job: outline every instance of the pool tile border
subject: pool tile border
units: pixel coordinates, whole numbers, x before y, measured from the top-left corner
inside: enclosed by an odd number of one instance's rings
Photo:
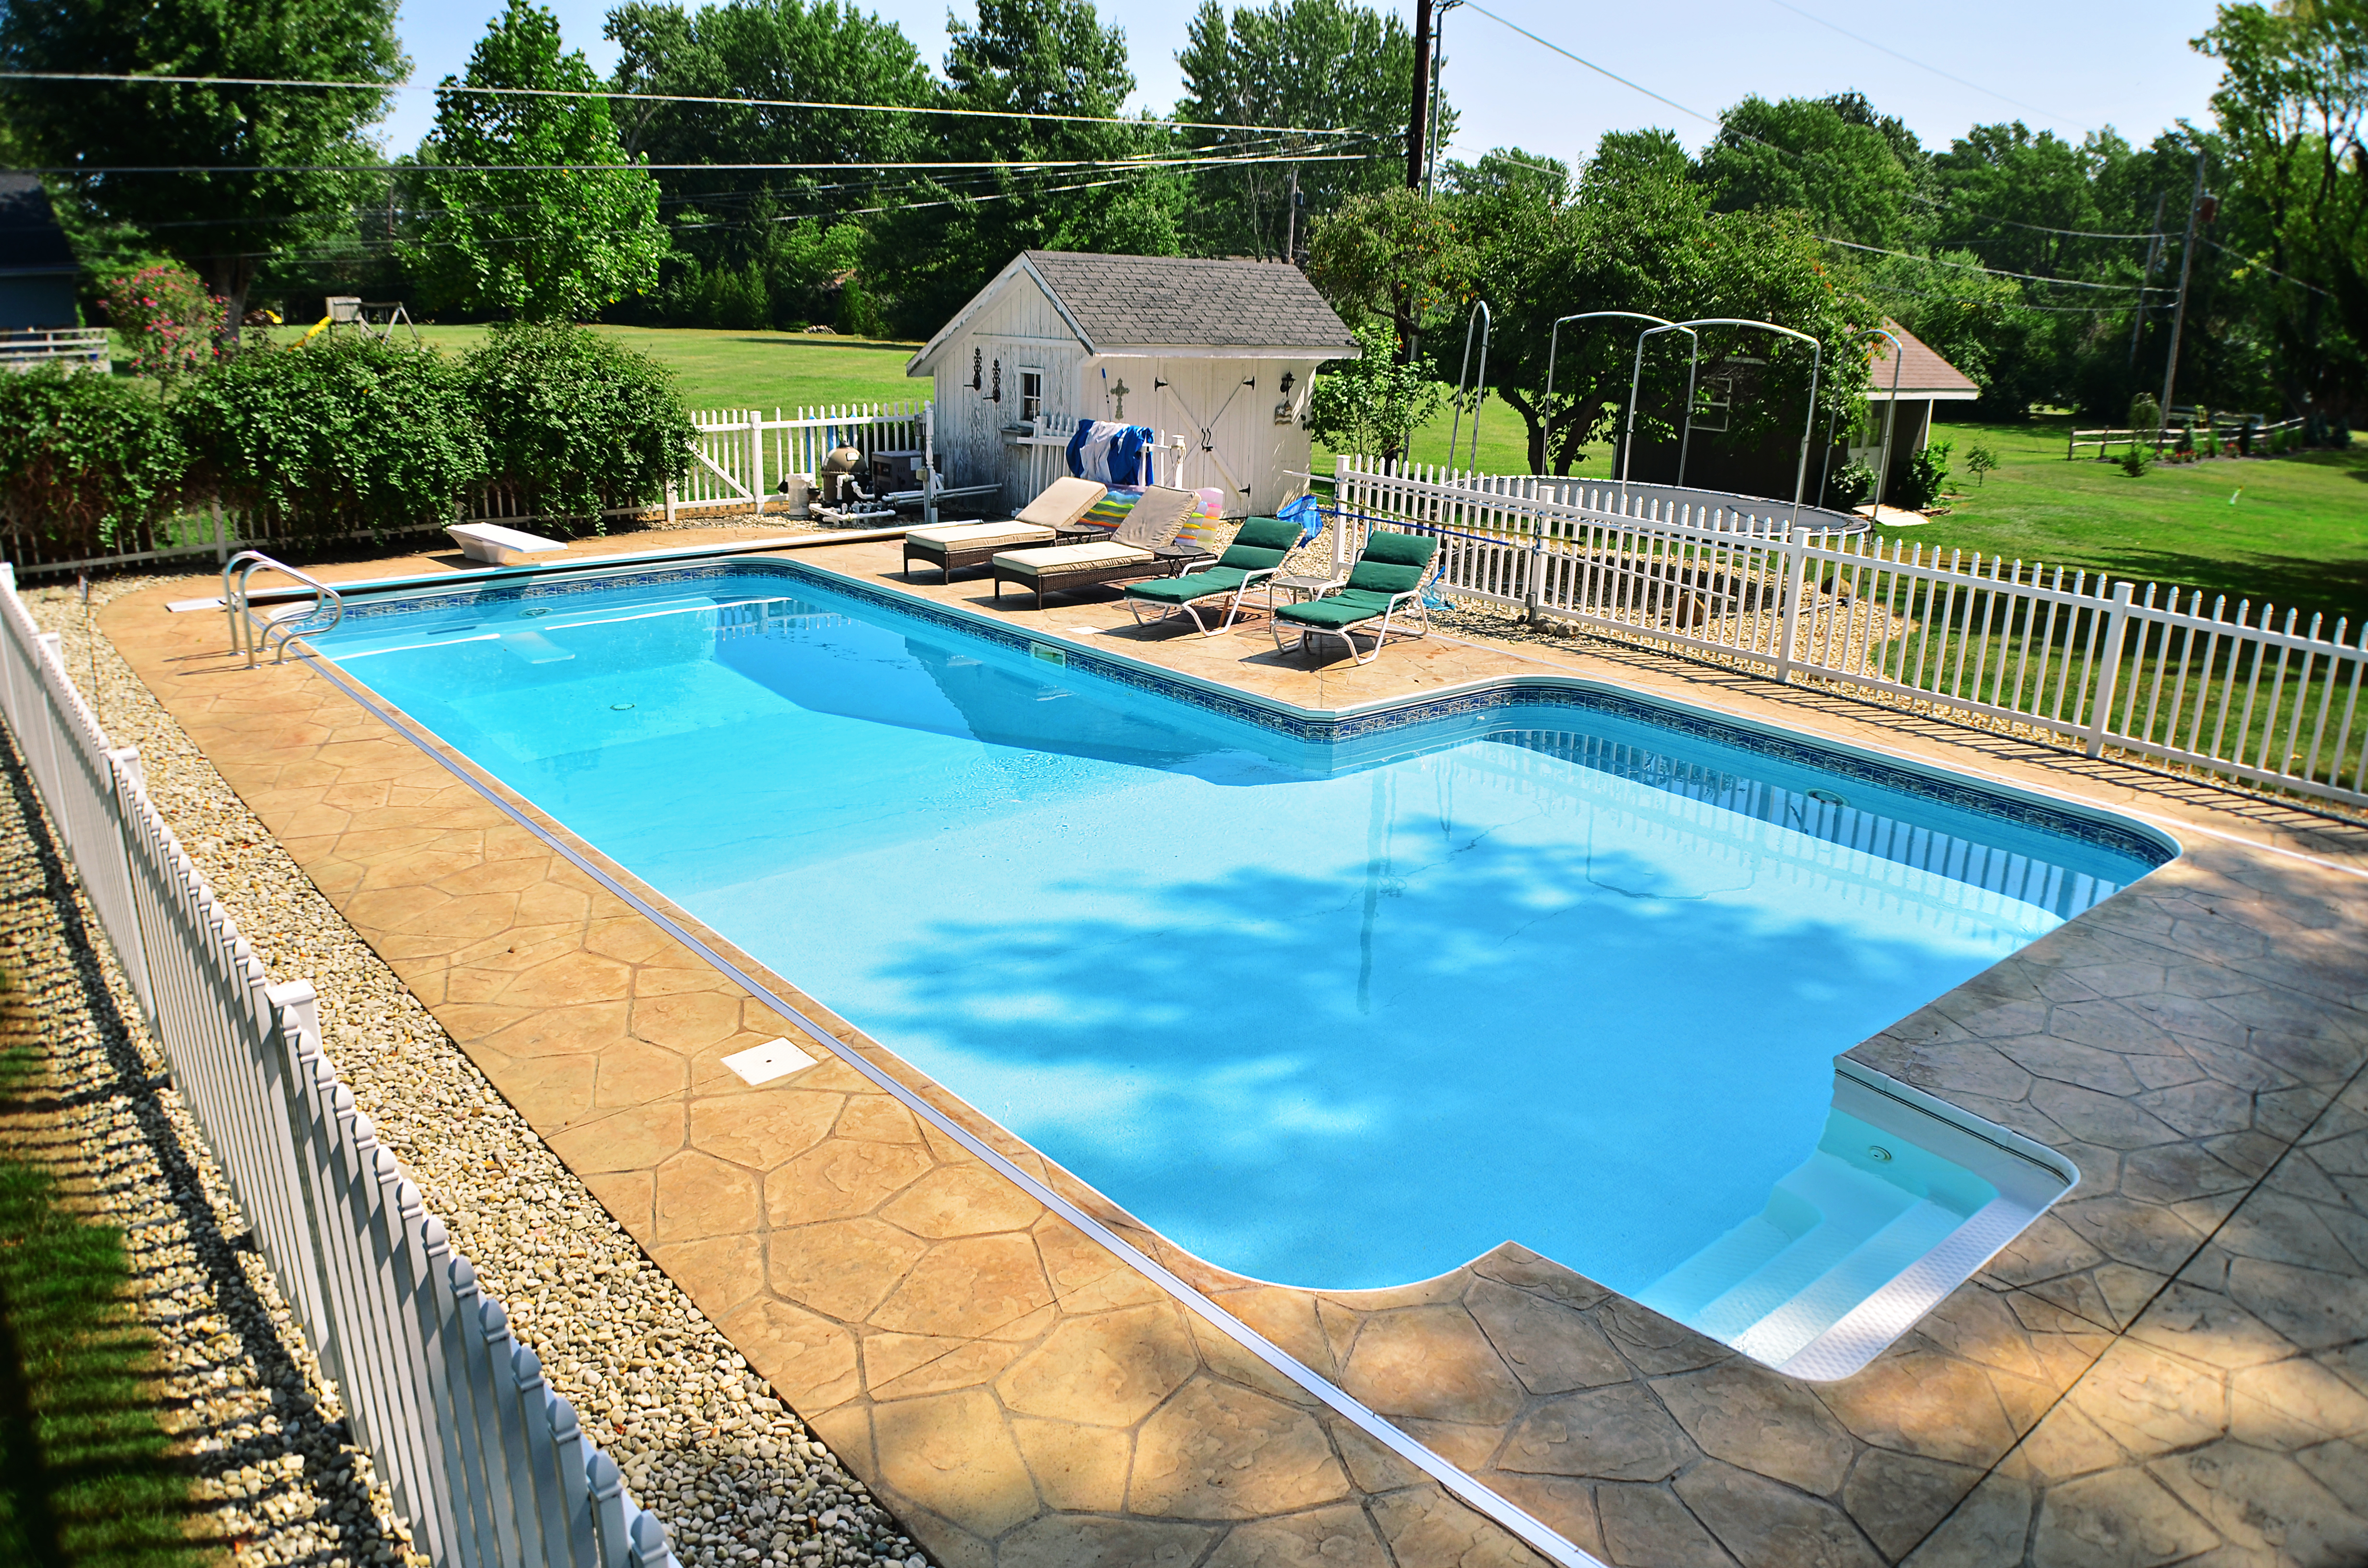
[[[1606,714],[1794,766],[1811,767],[2016,826],[2070,838],[2157,867],[2176,857],[2177,844],[2153,829],[1990,786],[1731,722],[1685,707],[1643,699],[1569,677],[1510,676],[1481,687],[1379,703],[1339,717],[1220,690],[1147,665],[1063,641],[1064,667],[1315,745],[1337,745],[1445,719],[1479,715],[1518,707],[1559,707]],[[857,581],[800,562],[743,558],[725,564],[568,573],[564,578],[476,588],[394,590],[352,605],[347,619],[380,619],[445,602],[506,603],[754,574],[782,576],[912,619],[1025,654],[1048,642],[979,615]]]

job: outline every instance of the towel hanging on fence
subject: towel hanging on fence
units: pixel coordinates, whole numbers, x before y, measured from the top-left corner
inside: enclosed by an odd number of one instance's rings
[[[1299,545],[1304,546],[1314,541],[1322,532],[1326,521],[1320,505],[1313,494],[1306,494],[1294,499],[1280,508],[1276,515],[1280,520],[1297,524],[1301,530]]]
[[[1098,420],[1079,423],[1067,446],[1067,465],[1071,474],[1112,486],[1133,486],[1151,483],[1145,456],[1156,434],[1148,427]]]

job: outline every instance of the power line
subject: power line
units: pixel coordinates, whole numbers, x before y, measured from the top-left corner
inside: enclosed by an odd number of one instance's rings
[[[1541,46],[1609,79],[1697,119],[1714,125],[1720,121],[1591,62],[1489,10],[1475,0],[1464,0],[1471,9],[1529,39]]]
[[[1825,243],[1850,249],[1907,259],[1927,265],[1978,273],[1987,276],[2014,278],[2051,285],[2121,292],[2162,293],[2173,290],[2150,289],[2141,286],[2096,283],[2008,271],[1970,264],[1950,262],[1901,251],[1845,241],[1827,236],[1817,236]]]
[[[1872,291],[1911,296],[2002,311],[2041,312],[2050,313],[2075,313],[2094,315],[2105,310],[2125,309],[2140,313],[2160,314],[2172,307],[2163,303],[2136,303],[2119,307],[2104,303],[2071,306],[2044,305],[2018,301],[2010,303],[1968,301],[1961,297],[1883,284],[1861,283],[1858,286]]]
[[[860,169],[900,171],[1042,170],[1185,167],[1212,164],[1235,165],[1360,161],[1374,155],[1369,153],[1321,154],[1269,154],[1248,158],[1019,159],[967,161],[695,164],[590,163],[518,165],[450,164],[125,165],[14,168],[6,172],[66,176],[249,173],[313,173],[403,174],[427,172],[579,173],[602,172],[781,171],[786,172]]]
[[[2027,111],[2093,133],[2093,129],[2078,121],[2011,97],[1892,49],[1870,38],[1842,27],[1785,0],[1770,0],[1776,6],[1897,60],[1970,89]]]
[[[2211,239],[2207,236],[2197,236],[2203,244],[2222,253],[2235,257],[2246,267],[2266,273],[2284,282],[2330,299],[2334,297],[2328,290],[2304,281],[2248,257],[2242,253]]]
[[[1465,0],[1470,7],[1544,48],[1619,84],[1691,117],[1726,131],[1725,121],[1686,105],[1599,65],[1487,9],[1474,0]],[[1986,214],[1966,212],[1962,215],[1981,221],[2055,233],[2109,239],[2148,239],[2151,234],[2123,235],[2046,228]],[[1730,133],[1795,163],[1814,162],[1809,156],[1748,133]],[[1943,200],[1918,192],[1908,192],[1908,198],[1942,211],[1960,211]]]
[[[428,92],[472,96],[607,99],[619,101],[961,117],[1166,129],[1241,131],[1312,135],[1353,135],[1360,132],[1337,128],[1249,125],[932,106],[838,103],[817,100],[762,99],[719,96],[665,95],[627,91],[483,86],[448,82],[438,85],[231,76],[0,71],[0,80],[338,89],[383,92]]]

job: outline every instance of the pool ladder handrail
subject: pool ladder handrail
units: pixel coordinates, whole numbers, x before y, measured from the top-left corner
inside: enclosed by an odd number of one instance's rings
[[[274,664],[282,664],[294,639],[330,630],[341,622],[346,609],[342,597],[333,587],[306,573],[253,549],[232,556],[222,568],[222,599],[230,625],[232,653],[245,652],[248,669],[256,666],[258,652],[270,652],[276,636],[279,649]],[[248,585],[252,573],[263,567],[277,571],[313,590],[313,605],[301,616],[264,619],[259,639]]]

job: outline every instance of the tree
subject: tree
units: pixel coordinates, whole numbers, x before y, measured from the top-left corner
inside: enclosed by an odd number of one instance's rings
[[[0,106],[20,153],[50,167],[85,167],[93,172],[53,176],[79,227],[132,224],[154,246],[190,264],[222,301],[226,327],[234,336],[263,256],[334,233],[349,222],[353,207],[383,191],[383,176],[321,166],[367,165],[381,159],[362,131],[382,114],[388,98],[381,85],[400,81],[410,69],[395,38],[396,0],[279,0],[268,6],[234,9],[203,0],[158,0],[130,12],[105,0],[12,0],[0,9],[0,67],[12,72],[158,74],[337,81],[360,85],[347,89],[10,80],[0,84]],[[182,172],[109,174],[112,167],[176,168]]]
[[[1355,153],[1358,161],[1247,163],[1237,168],[1201,168],[1194,176],[1191,244],[1202,255],[1253,254],[1284,259],[1287,233],[1297,248],[1308,242],[1309,220],[1329,212],[1349,196],[1383,190],[1402,178],[1407,85],[1414,67],[1413,39],[1403,18],[1344,0],[1269,0],[1265,7],[1238,6],[1228,16],[1217,0],[1203,0],[1190,25],[1188,47],[1178,54],[1186,89],[1175,110],[1179,119],[1240,126],[1289,126],[1356,131],[1360,137],[1277,139],[1264,132],[1197,131],[1187,133],[1187,143],[1203,155],[1251,157]],[[1436,108],[1443,141],[1453,132],[1454,115],[1441,99]],[[1303,211],[1292,217],[1294,197]]]
[[[691,12],[658,0],[629,0],[608,13],[606,34],[622,49],[614,82],[621,92],[711,97],[929,106],[940,92],[919,51],[894,24],[831,0],[729,0]],[[675,248],[662,307],[668,319],[714,326],[797,325],[829,314],[839,280],[858,267],[861,229],[838,214],[876,199],[861,168],[844,173],[667,170],[657,176],[670,212]],[[627,151],[658,164],[897,164],[932,156],[932,122],[925,116],[786,108],[727,104],[629,104],[620,131]]]
[[[1586,442],[1612,428],[1628,398],[1641,322],[1619,321],[1566,325],[1555,355],[1553,404],[1544,396],[1552,324],[1559,317],[1597,311],[1631,311],[1670,320],[1726,317],[1770,321],[1809,334],[1823,346],[1819,421],[1853,406],[1865,386],[1865,362],[1854,341],[1877,312],[1825,258],[1824,249],[1800,212],[1713,211],[1708,186],[1690,176],[1682,151],[1667,132],[1607,134],[1566,202],[1547,200],[1556,183],[1541,175],[1527,189],[1502,176],[1453,198],[1463,228],[1474,236],[1475,275],[1497,315],[1491,387],[1526,421],[1532,472],[1567,473]],[[1701,339],[1703,378],[1729,377],[1747,388],[1719,444],[1740,449],[1781,439],[1802,420],[1811,358],[1786,340],[1752,329],[1705,329]],[[1652,440],[1674,435],[1684,414],[1681,396],[1650,392],[1640,407],[1640,436]],[[1688,340],[1667,334],[1647,363],[1655,385],[1682,388]],[[1537,160],[1503,153],[1497,166],[1514,171]]]
[[[1309,428],[1339,451],[1394,458],[1404,451],[1410,433],[1434,416],[1445,402],[1445,390],[1425,367],[1398,363],[1394,332],[1386,319],[1373,315],[1355,329],[1364,351],[1360,358],[1333,362],[1319,373],[1310,395]]]
[[[658,188],[649,174],[627,162],[605,98],[472,94],[465,87],[510,87],[595,93],[602,86],[579,51],[564,52],[556,16],[529,0],[510,0],[473,51],[462,83],[448,77],[438,90],[437,129],[420,149],[422,222],[403,251],[438,300],[464,309],[534,320],[589,320],[602,306],[653,287],[669,240],[656,215]]]
[[[894,317],[906,331],[932,332],[1021,249],[1038,248],[1169,256],[1180,252],[1185,181],[1167,170],[1061,167],[1034,171],[1003,165],[973,176],[950,174],[916,182],[874,233],[871,275],[895,280]],[[975,23],[955,22],[945,62],[947,107],[1055,116],[1119,117],[1134,85],[1122,28],[1102,25],[1090,0],[978,0]],[[1150,126],[949,117],[934,135],[938,156],[955,162],[1121,164],[1150,154],[1173,153],[1176,139]]]
[[[1374,195],[1353,197],[1314,227],[1309,248],[1309,276],[1353,329],[1377,319],[1387,326],[1388,360],[1437,380],[1434,362],[1423,354],[1421,340],[1426,330],[1450,321],[1473,298],[1477,258],[1452,206],[1400,186]],[[1395,459],[1401,448],[1385,443],[1378,455]]]
[[[1838,99],[1768,101],[1754,96],[1725,112],[1717,136],[1701,158],[1697,175],[1713,191],[1716,210],[1793,210],[1807,213],[1819,233],[1873,246],[1895,247],[1907,244],[1921,226],[1920,210],[1914,204],[1922,160],[1913,136],[1895,121],[1883,127],[1863,97],[1853,94]]]
[[[2292,6],[2227,5],[2194,47],[2222,62],[2225,76],[2212,101],[2237,176],[2228,217],[2240,278],[2276,345],[2280,388],[2292,405],[2358,409],[2368,389],[2362,354],[2368,342],[2368,144],[2362,123],[2368,111],[2368,14],[2343,0],[2301,0]]]

